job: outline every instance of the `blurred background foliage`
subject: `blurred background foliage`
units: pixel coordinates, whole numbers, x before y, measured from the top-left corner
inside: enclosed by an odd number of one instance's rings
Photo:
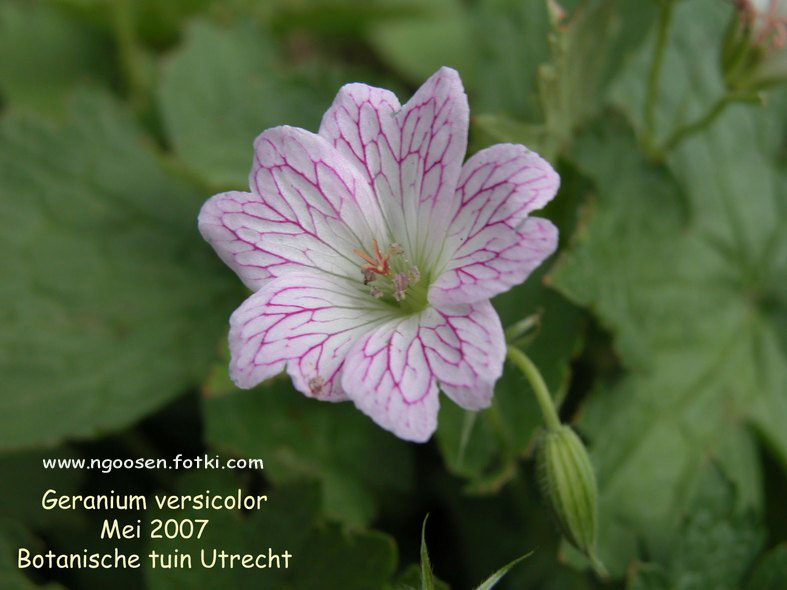
[[[706,125],[680,133],[727,95],[718,59],[726,27],[736,16],[727,0],[387,0],[0,0],[0,498],[0,587],[11,589],[325,588],[392,589],[413,580],[422,518],[431,512],[427,538],[436,575],[454,588],[468,588],[511,559],[534,550],[498,588],[786,588],[787,561],[787,97],[772,87],[753,104],[731,104]],[[540,416],[526,381],[507,366],[490,409],[471,416],[444,399],[437,435],[426,445],[407,444],[382,431],[348,404],[326,405],[301,397],[282,377],[244,393],[227,380],[226,319],[246,293],[196,232],[196,211],[211,193],[246,186],[253,137],[267,127],[288,123],[314,130],[340,84],[356,80],[393,89],[403,100],[441,64],[459,69],[471,106],[470,152],[497,142],[523,143],[545,155],[562,173],[561,193],[544,213],[561,228],[561,250],[534,277],[494,301],[505,326],[527,319],[533,328],[519,341],[542,370],[566,421],[573,423],[590,447],[600,486],[599,553],[610,578],[597,579],[577,552],[562,541],[537,492],[531,454]],[[271,508],[255,515],[211,515],[210,542],[244,553],[279,545],[298,556],[292,569],[282,572],[125,571],[16,571],[16,546],[97,551],[101,515],[40,510],[42,490],[150,492],[240,488],[269,491]],[[167,457],[205,453],[264,458],[263,472],[43,472],[41,457]],[[145,540],[122,543],[129,552],[150,549]]]

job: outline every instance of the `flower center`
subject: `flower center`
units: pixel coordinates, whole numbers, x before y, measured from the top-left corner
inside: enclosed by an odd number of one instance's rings
[[[413,264],[405,255],[399,243],[392,243],[384,251],[380,250],[377,240],[372,240],[372,247],[369,253],[356,247],[353,252],[365,262],[360,268],[363,279],[363,283],[369,287],[369,293],[375,298],[400,308],[407,313],[415,313],[424,309],[428,305],[427,292],[428,280],[424,280],[417,266]]]

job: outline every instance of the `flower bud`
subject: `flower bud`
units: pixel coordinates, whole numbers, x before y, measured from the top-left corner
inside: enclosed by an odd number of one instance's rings
[[[536,463],[541,489],[562,532],[569,542],[586,554],[597,571],[604,571],[594,554],[597,520],[597,486],[592,466],[587,452],[581,440],[569,425],[562,424],[558,429],[545,431],[540,440],[536,453]]]
[[[757,90],[787,78],[787,0],[735,0],[737,11],[730,24],[722,47],[721,60],[724,76],[728,87],[733,90]]]

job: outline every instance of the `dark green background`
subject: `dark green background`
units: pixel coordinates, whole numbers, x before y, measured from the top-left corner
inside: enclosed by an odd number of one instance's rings
[[[0,588],[140,589],[211,588],[375,589],[415,584],[422,519],[430,512],[426,537],[436,575],[456,589],[470,588],[512,558],[534,551],[499,584],[498,588],[787,588],[787,191],[787,101],[781,87],[767,91],[761,104],[736,104],[667,154],[656,149],[677,129],[700,116],[723,94],[718,52],[734,8],[726,0],[675,0],[656,94],[648,81],[662,1],[565,0],[566,19],[554,24],[543,0],[0,0]],[[253,138],[266,127],[287,123],[315,130],[340,84],[356,80],[393,89],[403,101],[441,64],[458,68],[470,98],[470,152],[501,141],[525,143],[552,161],[563,177],[560,193],[543,213],[561,228],[561,250],[524,284],[493,300],[506,326],[536,314],[539,326],[520,343],[539,366],[561,406],[561,418],[574,424],[589,446],[600,486],[599,551],[611,578],[598,580],[578,553],[562,541],[537,490],[530,456],[540,417],[526,381],[507,366],[492,407],[472,420],[443,397],[438,434],[425,446],[400,442],[350,406],[307,401],[283,377],[250,391],[237,391],[227,379],[226,320],[247,293],[196,232],[196,212],[208,196],[229,188],[245,189]],[[172,493],[242,489],[270,494],[269,508],[257,514],[212,514],[206,541],[240,553],[287,547],[296,556],[290,571],[17,572],[16,547],[65,552],[111,548],[97,537],[105,516],[148,520],[158,515],[42,511],[40,496],[50,486],[62,493]],[[263,472],[47,471],[41,468],[41,457],[168,457],[206,453],[265,459]],[[124,543],[124,550],[145,553],[150,546],[146,541]],[[648,99],[654,105],[652,126],[642,116]]]

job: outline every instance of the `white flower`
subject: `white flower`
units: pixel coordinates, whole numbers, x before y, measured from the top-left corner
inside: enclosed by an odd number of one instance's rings
[[[266,130],[255,140],[249,192],[225,192],[210,198],[199,215],[200,232],[254,293],[233,314],[230,321],[231,376],[239,387],[249,388],[286,368],[299,392],[326,401],[350,400],[384,428],[407,440],[425,441],[435,432],[439,402],[438,388],[463,408],[477,410],[488,406],[506,354],[501,322],[487,299],[523,281],[557,246],[557,230],[548,220],[527,216],[553,198],[560,180],[548,163],[522,146],[501,143],[481,151],[463,164],[467,141],[468,103],[457,72],[442,67],[402,107],[391,92],[361,84],[345,85],[325,114],[318,134],[287,126]]]

